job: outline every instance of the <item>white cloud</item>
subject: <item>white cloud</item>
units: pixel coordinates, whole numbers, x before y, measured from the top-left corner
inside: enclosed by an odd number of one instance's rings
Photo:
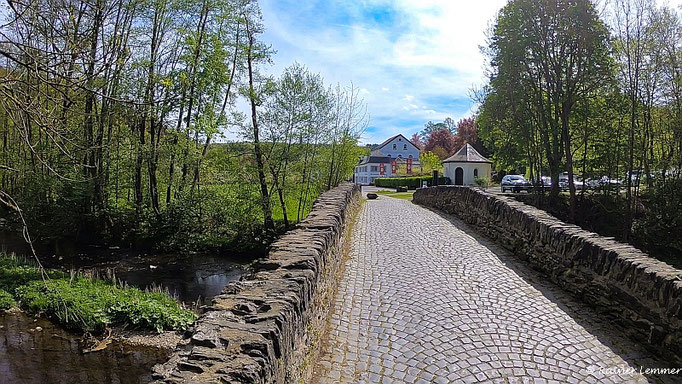
[[[485,32],[499,9],[506,4],[506,0],[465,1],[452,0],[261,0],[266,30],[264,37],[278,52],[274,59],[276,64],[269,71],[278,76],[283,68],[295,61],[305,64],[314,72],[320,72],[328,83],[354,84],[361,89],[372,119],[369,130],[364,138],[364,142],[379,142],[394,133],[411,134],[421,129],[426,121],[451,117],[456,120],[470,115],[475,106],[469,99],[470,88],[485,83],[483,69],[484,59],[478,47],[485,44]],[[682,0],[672,0],[670,5],[679,5]]]
[[[284,67],[295,61],[303,63],[315,72],[320,72],[327,82],[347,84],[351,81],[360,88],[372,118],[370,125],[374,128],[366,133],[365,142],[381,141],[396,130],[407,135],[416,132],[429,120],[437,120],[450,116],[456,119],[463,117],[470,112],[469,89],[483,82],[483,59],[477,46],[485,44],[485,27],[507,0],[489,0],[481,2],[443,1],[428,0],[412,1],[365,0],[361,2],[349,0],[333,0],[290,2],[278,0],[261,0],[266,29],[265,39],[278,51],[272,73],[278,75]],[[368,15],[378,9],[390,12],[390,20],[368,21]],[[326,13],[331,20],[319,20],[321,6],[325,7]],[[372,93],[375,89],[383,92]]]

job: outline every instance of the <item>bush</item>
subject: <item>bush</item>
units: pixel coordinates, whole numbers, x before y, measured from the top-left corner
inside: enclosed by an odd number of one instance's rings
[[[16,304],[12,295],[5,291],[0,289],[0,310],[5,310],[14,307]]]
[[[474,180],[474,185],[481,188],[488,188],[490,185],[490,180],[487,178],[475,177]]]
[[[396,188],[400,186],[405,186],[411,189],[421,188],[423,181],[426,181],[428,186],[432,186],[433,176],[412,176],[410,177],[382,178],[376,178],[374,182],[377,187],[387,187]],[[439,186],[440,185],[450,184],[450,179],[446,177],[439,177],[438,182]]]

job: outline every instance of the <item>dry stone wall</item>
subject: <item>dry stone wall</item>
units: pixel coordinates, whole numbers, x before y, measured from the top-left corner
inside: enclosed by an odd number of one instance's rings
[[[182,347],[164,364],[154,367],[154,378],[159,383],[277,383],[294,382],[305,377],[305,371],[299,368],[312,351],[309,345],[325,322],[328,301],[326,297],[333,292],[335,281],[334,276],[341,260],[346,229],[349,224],[352,209],[358,203],[360,194],[358,187],[352,184],[344,184],[320,195],[307,218],[273,244],[267,258],[256,263],[253,273],[249,277],[228,285],[196,323],[187,344]]]
[[[541,210],[506,197],[467,187],[442,186],[417,190],[412,201],[418,204],[454,214],[544,273],[563,288],[581,298],[587,303],[605,314],[637,340],[645,343],[669,359],[678,361],[682,355],[682,271],[649,257],[644,253],[633,247],[565,223]]]

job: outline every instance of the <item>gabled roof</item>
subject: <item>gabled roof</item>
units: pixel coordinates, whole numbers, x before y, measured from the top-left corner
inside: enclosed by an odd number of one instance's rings
[[[405,142],[410,144],[414,147],[418,149],[420,149],[418,147],[403,135],[402,134],[398,134],[389,138],[383,142],[373,149],[373,151],[377,151],[379,150],[390,143],[390,142],[396,138],[401,137],[406,140],[405,141]]]
[[[360,162],[358,165],[362,165],[370,163],[388,163],[392,162],[390,157],[382,156],[365,156]]]
[[[460,149],[460,150],[450,157],[442,161],[443,163],[454,162],[462,162],[485,163],[493,163],[476,151],[474,147],[467,143]]]

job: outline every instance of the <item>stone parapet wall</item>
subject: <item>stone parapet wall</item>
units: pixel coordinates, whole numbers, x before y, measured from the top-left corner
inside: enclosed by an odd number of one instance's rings
[[[655,259],[631,246],[563,222],[543,211],[510,198],[467,187],[442,186],[422,189],[415,192],[412,202],[455,215],[501,245],[532,266],[548,275],[554,282],[606,315],[628,333],[630,337],[645,343],[670,360],[679,360],[682,355],[682,271]]]
[[[154,379],[161,383],[284,383],[305,379],[306,371],[304,361],[317,349],[309,347],[325,323],[330,296],[334,289],[335,275],[341,261],[346,230],[351,219],[351,210],[358,204],[360,192],[357,186],[347,183],[324,193],[316,200],[310,213],[298,226],[273,243],[268,256],[254,265],[254,272],[248,277],[227,286],[195,324],[189,342],[183,346],[164,364],[154,367]]]

